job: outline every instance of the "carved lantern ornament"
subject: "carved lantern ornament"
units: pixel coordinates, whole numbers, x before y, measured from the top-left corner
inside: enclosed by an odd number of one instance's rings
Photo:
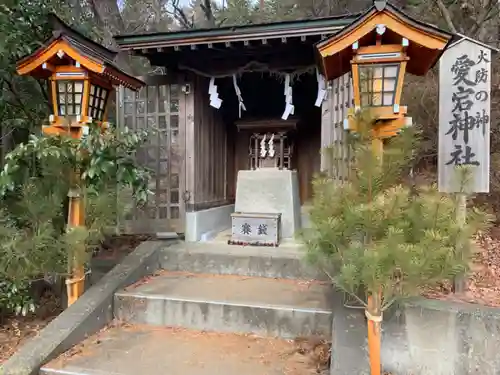
[[[353,84],[354,103],[345,121],[345,127],[355,131],[354,115],[357,110],[368,108],[372,111],[373,117],[378,120],[374,131],[377,139],[381,139],[395,135],[402,127],[411,125],[411,118],[407,116],[407,107],[400,104],[405,72],[417,75],[425,75],[437,61],[451,39],[452,35],[433,26],[414,20],[384,1],[376,1],[373,6],[349,26],[333,36],[318,43],[317,47],[321,56],[324,74],[327,80],[333,80],[351,71]]]
[[[101,46],[66,25],[52,13],[50,20],[54,30],[51,38],[32,54],[21,59],[17,64],[17,71],[19,75],[29,75],[39,79],[49,79],[49,88],[53,112],[49,118],[50,126],[45,126],[43,131],[47,134],[56,134],[69,131],[72,136],[79,137],[87,129],[86,124],[93,122],[105,125],[107,108],[114,86],[122,85],[136,91],[145,84],[143,82],[121,70],[115,63],[117,53]]]

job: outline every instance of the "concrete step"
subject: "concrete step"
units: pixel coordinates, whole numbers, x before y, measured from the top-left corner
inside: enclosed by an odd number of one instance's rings
[[[142,374],[155,375],[259,375],[304,375],[316,373],[314,363],[308,363],[308,357],[299,355],[293,342],[277,339],[252,337],[243,335],[211,333],[159,327],[135,326],[131,325],[110,327],[91,337],[58,358],[43,366],[40,375],[134,375]]]
[[[328,284],[318,281],[304,281],[250,277],[229,275],[214,275],[164,271],[158,275],[140,282],[115,295],[114,312],[117,319],[132,323],[149,324],[159,326],[174,326],[195,329],[224,332],[251,333],[263,336],[290,338],[315,334],[330,337],[332,321],[331,304],[332,287]]]
[[[327,280],[326,275],[307,265],[303,258],[305,254],[301,247],[296,244],[285,244],[277,248],[250,246],[229,245],[223,242],[199,243],[184,243],[163,249],[161,257],[161,267],[166,270],[214,274],[231,274],[245,276],[250,276],[274,278]]]

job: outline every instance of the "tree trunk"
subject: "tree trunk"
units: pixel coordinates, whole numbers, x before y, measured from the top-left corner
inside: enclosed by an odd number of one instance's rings
[[[90,0],[94,14],[99,25],[104,33],[104,41],[107,47],[117,47],[116,43],[112,37],[125,31],[125,25],[121,16],[116,0]]]
[[[119,51],[119,49],[113,37],[125,32],[125,24],[121,16],[116,0],[90,0],[90,4],[94,14],[97,23],[103,32],[104,41],[104,45],[109,48]],[[119,52],[116,61],[121,68],[130,72],[132,71],[131,68],[130,58],[128,53]]]

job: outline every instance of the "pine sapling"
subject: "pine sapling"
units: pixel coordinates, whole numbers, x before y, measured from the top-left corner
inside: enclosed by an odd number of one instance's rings
[[[364,307],[368,323],[368,335],[371,375],[379,375],[381,371],[380,356],[380,329],[384,311],[396,301],[402,298],[420,295],[423,288],[433,286],[466,271],[470,258],[470,250],[460,255],[456,250],[456,244],[464,238],[470,238],[477,230],[484,230],[492,218],[477,209],[469,210],[465,226],[461,227],[456,220],[456,207],[453,198],[439,193],[434,186],[417,188],[406,186],[403,181],[411,161],[418,135],[413,128],[403,129],[399,135],[385,141],[383,157],[373,152],[374,132],[377,122],[365,112],[357,117],[356,131],[350,141],[354,156],[349,181],[338,183],[326,176],[316,178],[314,182],[314,196],[310,212],[311,228],[304,231],[303,236],[309,261],[323,269],[330,277],[335,286],[355,298]]]

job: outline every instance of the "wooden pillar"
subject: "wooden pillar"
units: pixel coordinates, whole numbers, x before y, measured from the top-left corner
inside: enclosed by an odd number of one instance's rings
[[[187,82],[181,79],[180,84],[183,85],[189,84],[191,88],[189,94],[181,93],[179,106],[179,127],[184,128],[185,134],[185,188],[186,195],[185,197],[186,211],[190,211],[195,202],[195,189],[196,183],[195,166],[196,154],[201,151],[196,148],[195,137],[195,122],[194,95],[195,91],[200,89],[202,89],[194,85],[194,82]]]
[[[321,154],[320,169],[322,172],[326,172],[330,170],[332,161],[329,154],[330,150],[326,149],[332,144],[332,132],[335,125],[334,120],[332,114],[332,110],[333,106],[332,103],[333,97],[331,89],[327,89],[327,93],[325,99],[322,104],[321,109],[321,151],[320,149]]]
[[[66,281],[67,288],[68,306],[72,305],[84,292],[85,288],[85,279],[84,256],[86,252],[85,243],[73,245],[76,247],[72,250],[71,259],[68,260],[70,266],[68,270],[70,275]],[[74,171],[71,177],[71,185],[68,194],[69,199],[68,216],[68,231],[74,230],[85,227],[85,215],[84,200],[82,194],[82,183],[79,171]],[[71,130],[71,136],[80,140],[82,133],[82,127],[76,127]]]

